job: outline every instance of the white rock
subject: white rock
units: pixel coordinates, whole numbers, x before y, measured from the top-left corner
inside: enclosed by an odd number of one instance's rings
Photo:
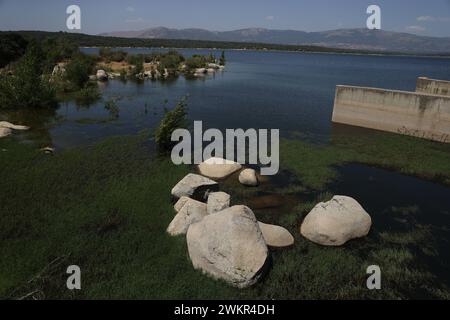
[[[258,185],[258,181],[256,173],[256,171],[252,169],[246,169],[242,171],[239,176],[239,182],[244,185],[247,186],[256,186]]]
[[[175,236],[185,234],[191,224],[201,221],[207,214],[207,204],[191,199],[189,199],[180,210],[174,218],[168,227],[167,231],[170,235]]]
[[[259,221],[259,226],[261,230],[267,245],[271,247],[278,248],[286,247],[294,245],[294,238],[288,230],[280,226],[265,224]]]
[[[8,128],[0,127],[0,138],[8,136],[12,133],[12,130]]]
[[[42,151],[47,154],[53,154],[55,150],[54,148],[50,147],[43,147],[45,148],[41,148],[40,151]]]
[[[202,74],[206,73],[206,68],[197,68],[196,70],[195,68],[195,73],[198,74]]]
[[[203,201],[207,199],[207,195],[211,192],[218,191],[219,188],[218,183],[208,178],[195,174],[188,174],[173,188],[171,192],[174,197],[179,198],[184,196],[189,197],[193,199]]]
[[[363,237],[367,235],[370,229],[372,221],[370,216],[356,200],[350,197],[344,196],[335,196],[330,201],[317,204],[305,218],[301,226],[301,234],[308,239],[321,245],[336,246],[342,245],[346,242],[351,239]]]
[[[248,207],[242,206],[234,206],[218,213],[206,216],[201,221],[190,226],[187,233],[187,242],[190,258],[194,267],[216,278],[220,278],[237,287],[244,288],[256,283],[263,272],[268,255],[268,250],[262,234],[255,217],[253,213]]]
[[[207,74],[208,73],[210,74],[215,73],[215,69],[211,68],[208,68],[207,70]]]
[[[179,212],[184,205],[185,205],[187,201],[192,200],[191,198],[184,196],[183,196],[175,203],[174,208],[176,212]]]
[[[103,70],[98,70],[96,74],[96,76],[97,80],[102,81],[104,81],[108,80],[108,76],[106,72]]]
[[[15,125],[11,123],[4,121],[0,121],[0,128],[4,128],[16,130],[28,130],[29,128],[29,127],[21,125]]]
[[[224,192],[215,192],[209,194],[207,202],[207,210],[208,214],[212,214],[223,210],[229,207],[230,205],[230,195]]]
[[[208,63],[208,68],[217,69],[218,69],[221,67],[217,64],[213,63]]]
[[[218,179],[224,178],[233,173],[241,169],[243,167],[239,163],[221,158],[216,157],[212,157],[201,163],[198,167],[201,174],[208,177]]]
[[[66,64],[64,63],[59,63],[53,67],[52,76],[60,76],[64,74],[65,74],[66,70],[65,68]]]

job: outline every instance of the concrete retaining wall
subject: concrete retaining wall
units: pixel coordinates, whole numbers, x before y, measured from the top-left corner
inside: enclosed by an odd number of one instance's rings
[[[401,91],[359,87],[345,86],[337,86],[332,121],[338,123],[409,135],[433,140],[443,142],[450,143],[450,96],[443,96]]]
[[[416,92],[418,92],[439,95],[443,95],[450,96],[450,81],[439,80],[431,79],[424,77],[420,77],[417,79],[416,86]]]

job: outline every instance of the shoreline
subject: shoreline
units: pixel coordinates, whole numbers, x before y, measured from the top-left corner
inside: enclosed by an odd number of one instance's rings
[[[288,50],[276,49],[249,49],[231,48],[223,49],[219,48],[203,47],[187,48],[189,47],[141,47],[119,46],[114,46],[112,47],[106,47],[109,48],[132,49],[155,49],[172,50],[170,49],[179,50],[205,50],[228,51],[241,51],[264,52],[274,52],[289,53],[312,54],[324,54],[339,55],[362,56],[389,57],[407,57],[416,58],[439,59],[450,59],[450,55],[438,56],[432,55],[428,55],[400,53],[391,53],[393,54],[385,53],[367,53],[337,52],[331,51],[327,52],[319,51]],[[104,48],[104,46],[79,46],[80,49],[97,49]]]

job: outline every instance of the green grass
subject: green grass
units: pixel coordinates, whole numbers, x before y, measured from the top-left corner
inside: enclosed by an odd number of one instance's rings
[[[314,146],[292,141],[284,141],[281,150],[283,167],[296,173],[303,185],[283,190],[296,192],[314,188],[318,190],[316,199],[299,203],[293,211],[273,218],[275,222],[288,228],[295,237],[295,247],[272,252],[272,267],[262,281],[249,289],[239,290],[212,279],[194,270],[189,260],[184,237],[170,237],[164,232],[174,215],[170,194],[172,186],[193,168],[185,166],[174,166],[169,159],[152,157],[147,134],[110,138],[94,146],[73,149],[51,155],[44,154],[31,145],[17,143],[11,138],[1,139],[0,151],[0,211],[0,298],[20,298],[32,293],[34,297],[81,299],[116,298],[123,299],[143,298],[148,299],[315,299],[411,298],[415,297],[448,298],[450,290],[424,268],[419,257],[424,254],[419,248],[433,236],[425,226],[419,230],[391,233],[374,231],[365,239],[352,241],[340,248],[321,247],[308,241],[301,236],[298,229],[302,219],[317,202],[329,199],[333,195],[326,192],[326,184],[335,178],[334,165],[350,161],[363,161],[371,159],[370,163],[394,167],[401,171],[432,178],[444,173],[442,181],[448,182],[448,155],[446,146],[426,142],[422,145],[411,140],[391,138],[385,144],[370,146],[362,145],[360,151],[349,145]],[[381,291],[366,290],[366,267],[373,264],[380,264],[383,274]],[[82,290],[73,292],[66,289],[66,267],[72,264],[80,265],[82,273]],[[393,147],[408,152],[408,156],[401,156],[388,150]],[[420,153],[427,152],[427,158]]]
[[[292,171],[298,176],[304,186],[317,190],[323,190],[331,182],[337,178],[337,173],[334,167],[346,163],[361,163],[384,168],[450,185],[450,144],[446,144],[399,135],[374,131],[363,135],[354,136],[346,135],[336,135],[330,144],[319,146],[306,143],[299,140],[281,140],[280,159],[283,167]]]

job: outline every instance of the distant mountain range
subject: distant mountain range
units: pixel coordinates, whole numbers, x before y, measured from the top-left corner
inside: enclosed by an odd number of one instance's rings
[[[162,27],[158,27],[137,31],[121,31],[99,34],[105,36],[129,38],[158,39],[174,39],[242,42],[249,42],[273,44],[296,45],[313,45],[336,48],[363,50],[388,51],[414,53],[450,53],[450,38],[444,38],[421,36],[412,34],[379,30],[357,29],[345,29],[317,32],[307,32],[291,30],[275,30],[260,28],[252,28],[220,32],[194,28],[188,29],[174,29]]]

